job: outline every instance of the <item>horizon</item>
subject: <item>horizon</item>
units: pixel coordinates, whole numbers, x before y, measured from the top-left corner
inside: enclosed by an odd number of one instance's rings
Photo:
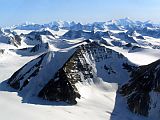
[[[160,25],[160,21],[159,23],[157,22],[156,22],[149,20],[135,20],[128,18],[130,17],[126,17],[124,18],[112,19],[104,21],[94,21],[83,23],[85,22],[77,21],[72,20],[74,21],[60,20],[55,20],[42,23],[31,22],[29,21],[24,22],[16,24],[15,24],[8,26],[0,26],[1,29],[1,27],[4,28],[13,27],[16,26],[21,25],[25,25],[29,24],[27,25],[36,24],[40,25],[47,24],[54,22],[69,22],[67,23],[75,22],[77,25],[79,23],[83,25],[90,24],[92,24],[96,22],[106,22],[106,23],[111,21],[114,20],[112,21],[116,20],[125,19],[123,20],[128,19],[134,22],[152,22],[150,23],[157,25],[155,24]]]
[[[1,19],[0,26],[2,27],[6,27],[25,23],[26,22],[34,23],[38,24],[49,23],[49,22],[62,20],[63,21],[72,21],[84,23],[101,22],[106,22],[113,19],[119,19],[129,17],[131,20],[136,21],[151,21],[155,23],[160,23],[160,17],[157,16],[157,12],[160,11],[160,1],[158,0],[123,0],[119,1],[113,0],[83,0],[79,1],[75,0],[42,0],[11,0],[13,1],[0,0],[0,9]],[[152,13],[153,14],[148,14],[148,13]]]

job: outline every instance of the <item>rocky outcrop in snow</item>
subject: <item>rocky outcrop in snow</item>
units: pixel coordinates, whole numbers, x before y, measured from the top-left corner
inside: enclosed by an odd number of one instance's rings
[[[44,43],[44,38],[43,40],[42,36],[50,37],[48,38],[51,39],[55,37],[50,31],[46,29],[44,29],[37,31],[33,31],[28,34],[22,36],[25,37],[25,41],[24,42],[29,45],[35,45]]]
[[[20,49],[10,49],[10,51],[14,52],[19,55],[24,56],[31,56],[35,55],[42,54],[49,51],[49,44],[47,43],[41,43],[43,44],[38,44],[32,47],[28,47]]]
[[[0,35],[0,43],[9,44],[11,44],[17,47],[21,45],[21,37],[18,35],[10,33],[11,34],[4,34],[4,33]]]
[[[152,63],[148,65],[138,67],[132,74],[132,79],[126,84],[121,87],[120,92],[122,95],[126,97],[128,106],[131,111],[138,114],[146,116],[152,116],[150,115],[156,116],[154,115],[159,114],[159,102],[157,99],[160,93],[160,60],[157,61]],[[153,95],[154,93],[154,97]]]

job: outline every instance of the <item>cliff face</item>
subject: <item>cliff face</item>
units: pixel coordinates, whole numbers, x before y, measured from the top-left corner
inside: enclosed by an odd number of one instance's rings
[[[86,79],[89,77],[93,77],[92,73],[91,72],[92,69],[90,65],[88,64],[87,63],[81,52],[82,52],[81,49],[77,49],[77,50],[71,57],[63,66],[62,68],[58,70],[58,71],[55,75],[53,79],[51,79],[48,83],[40,92],[38,96],[48,100],[63,101],[65,101],[71,104],[75,104],[76,103],[75,98],[76,100],[76,97],[80,98],[80,93],[79,95],[78,90],[75,85],[78,82],[82,82],[81,77],[82,74],[85,79]],[[80,72],[82,73],[80,76]],[[81,62],[82,60],[83,62],[83,63]]]
[[[159,114],[158,101],[156,100],[159,95],[160,89],[160,60],[145,66],[140,66],[137,70],[133,72],[132,77],[132,79],[126,84],[121,87],[120,92],[121,94],[127,98],[127,103],[130,110],[135,113],[146,116],[150,116],[151,115],[153,110],[156,111],[154,114]],[[156,94],[156,96],[153,96],[153,94]]]

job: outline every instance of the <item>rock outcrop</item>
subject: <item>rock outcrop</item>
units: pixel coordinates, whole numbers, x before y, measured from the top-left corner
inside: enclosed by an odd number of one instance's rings
[[[138,67],[133,73],[132,71],[132,79],[126,84],[121,87],[120,92],[121,94],[127,98],[127,103],[130,110],[135,113],[146,116],[150,116],[150,114],[153,104],[154,104],[154,109],[160,109],[156,107],[156,103],[157,105],[159,101],[157,101],[154,103],[153,103],[153,99],[156,99],[150,94],[156,92],[157,94],[158,95],[160,91],[160,60],[157,61],[152,63],[148,65]],[[154,114],[158,114],[160,113],[156,113]]]

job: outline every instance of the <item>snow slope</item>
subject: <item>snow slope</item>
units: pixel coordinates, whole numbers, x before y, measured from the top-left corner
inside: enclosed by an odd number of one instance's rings
[[[159,50],[155,50],[151,49],[140,48],[136,50],[131,50],[125,49],[118,47],[114,47],[106,46],[109,48],[121,53],[126,57],[132,62],[138,65],[146,65],[159,59],[160,59],[160,54]]]

